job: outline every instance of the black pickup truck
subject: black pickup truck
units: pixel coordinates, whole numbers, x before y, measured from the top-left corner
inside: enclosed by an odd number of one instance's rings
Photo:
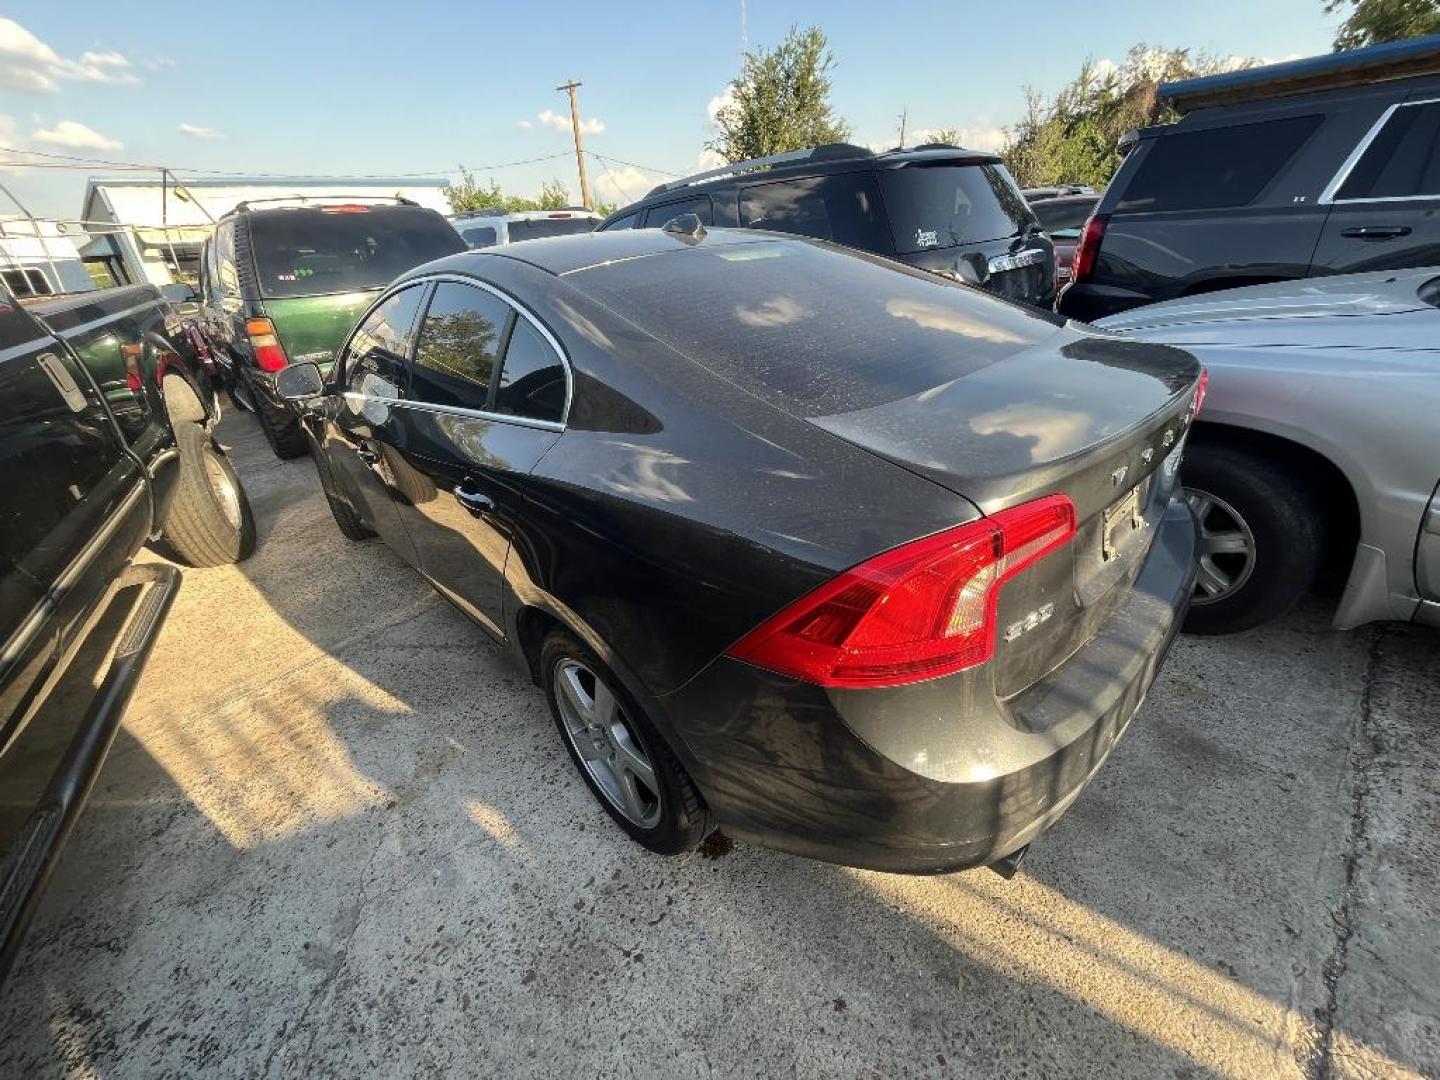
[[[212,566],[245,558],[255,546],[254,522],[240,481],[211,435],[217,399],[186,338],[178,311],[153,286],[133,286],[21,304],[0,287],[0,979],[8,970],[47,877],[110,747],[119,721],[179,584],[179,570],[163,562],[131,562],[146,541],[161,541],[183,563]]]

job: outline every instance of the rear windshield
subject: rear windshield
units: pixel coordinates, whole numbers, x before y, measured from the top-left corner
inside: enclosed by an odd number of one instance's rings
[[[251,219],[251,243],[262,296],[283,297],[340,293],[382,287],[413,266],[466,249],[465,242],[441,215],[426,208],[381,206],[340,212],[306,208],[255,214]]]
[[[881,190],[898,252],[910,253],[1017,236],[1035,219],[1007,171],[999,164],[915,166],[879,171]]]
[[[1039,220],[1043,229],[1054,238],[1065,239],[1078,238],[1083,226],[1098,202],[1098,198],[1091,199],[1042,201],[1032,206],[1033,211]]]
[[[510,243],[531,239],[592,232],[599,219],[583,217],[556,218],[512,220],[508,224],[508,232]]]
[[[697,248],[596,266],[566,278],[656,338],[724,378],[799,416],[833,415],[897,400],[946,383],[1050,336],[1064,320],[1000,300],[931,275],[857,253],[803,242],[786,241]]]

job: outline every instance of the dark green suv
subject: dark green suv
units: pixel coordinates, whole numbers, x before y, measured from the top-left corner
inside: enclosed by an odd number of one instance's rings
[[[340,344],[374,296],[396,276],[422,263],[466,249],[464,241],[438,212],[399,198],[377,201],[340,197],[335,200],[259,200],[240,204],[221,219],[202,256],[201,283],[204,326],[215,346],[232,398],[256,413],[272,450],[281,458],[301,457],[308,448],[297,419],[285,411],[274,391],[274,374],[293,362],[316,362],[326,373]]]

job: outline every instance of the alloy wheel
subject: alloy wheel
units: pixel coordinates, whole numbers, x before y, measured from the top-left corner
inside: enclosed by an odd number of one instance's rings
[[[567,738],[594,784],[619,814],[639,828],[651,828],[659,822],[662,809],[659,787],[654,768],[615,694],[593,670],[578,660],[567,658],[559,660],[554,667],[555,693]]]
[[[227,521],[237,529],[241,528],[243,517],[241,506],[239,489],[233,477],[214,449],[207,446],[203,456],[206,478]]]
[[[1253,533],[1241,514],[1229,503],[1215,495],[1195,488],[1185,488],[1186,499],[1199,527],[1199,571],[1191,603],[1201,606],[1227,599],[1243,587],[1254,569],[1255,557],[1255,542]]]

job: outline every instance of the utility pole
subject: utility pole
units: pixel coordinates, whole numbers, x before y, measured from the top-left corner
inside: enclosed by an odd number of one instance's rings
[[[592,208],[585,163],[576,91],[583,84],[573,79],[555,89],[559,91],[568,91],[573,133],[579,177],[582,204],[587,210]]]
[[[899,149],[905,149],[906,130],[908,115],[908,106],[902,108],[902,112],[899,117],[900,122],[899,143]]]

